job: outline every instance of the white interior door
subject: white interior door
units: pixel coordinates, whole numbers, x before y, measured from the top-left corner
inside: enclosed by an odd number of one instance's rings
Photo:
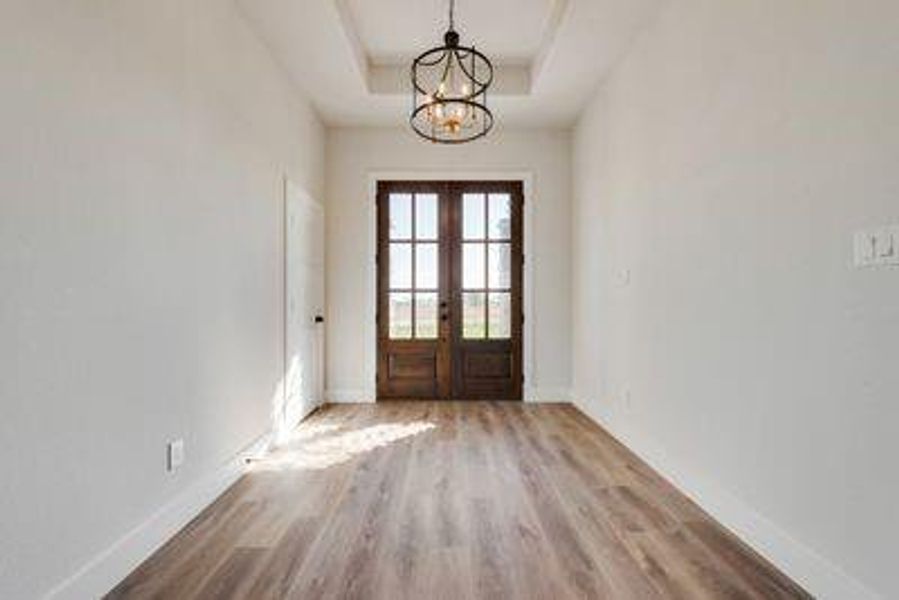
[[[322,207],[298,186],[287,181],[285,187],[286,224],[285,307],[285,365],[283,427],[288,431],[322,402],[324,390],[324,328],[323,324],[324,294],[324,215]]]

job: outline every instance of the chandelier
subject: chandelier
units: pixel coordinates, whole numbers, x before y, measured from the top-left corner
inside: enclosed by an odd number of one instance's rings
[[[489,59],[473,47],[460,46],[460,36],[455,30],[455,0],[450,0],[449,15],[449,27],[444,36],[444,44],[427,51],[414,60],[412,66],[413,107],[410,119],[411,126],[418,135],[435,143],[456,144],[472,141],[486,135],[494,125],[494,118],[487,106],[487,91],[493,80],[493,67]]]

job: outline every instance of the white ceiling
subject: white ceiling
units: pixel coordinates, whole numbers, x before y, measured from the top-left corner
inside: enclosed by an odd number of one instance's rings
[[[249,21],[299,87],[306,92],[327,125],[403,125],[406,121],[410,102],[409,69],[412,58],[440,42],[447,23],[448,0],[237,0]],[[664,0],[457,0],[456,20],[463,44],[474,45],[494,61],[497,79],[489,102],[500,124],[516,126],[569,126],[575,119],[598,83]]]
[[[447,28],[448,0],[347,0],[347,5],[367,54],[375,64],[393,64],[404,61],[440,41]],[[557,0],[457,0],[456,27],[466,43],[472,44],[510,62],[528,63],[537,52],[543,36],[550,23],[552,11]]]

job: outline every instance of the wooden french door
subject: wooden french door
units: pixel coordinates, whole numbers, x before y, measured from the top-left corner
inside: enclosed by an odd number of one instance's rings
[[[522,275],[523,195],[521,182],[378,182],[378,212],[378,352],[377,385],[378,399],[460,399],[521,400],[523,375],[522,364]]]

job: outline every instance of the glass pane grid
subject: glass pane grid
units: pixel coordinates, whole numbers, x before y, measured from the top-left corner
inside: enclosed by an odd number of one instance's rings
[[[464,339],[507,339],[511,338],[512,256],[511,198],[509,194],[473,194],[463,194],[462,243],[462,335]]]
[[[509,339],[512,332],[512,231],[511,196],[506,193],[467,193],[462,197],[462,334],[464,339]],[[396,339],[436,339],[439,335],[439,200],[437,194],[392,194],[390,198],[390,337]]]
[[[390,234],[389,253],[389,287],[388,334],[391,339],[437,339],[439,332],[439,211],[439,197],[435,194],[391,194],[389,209]]]

